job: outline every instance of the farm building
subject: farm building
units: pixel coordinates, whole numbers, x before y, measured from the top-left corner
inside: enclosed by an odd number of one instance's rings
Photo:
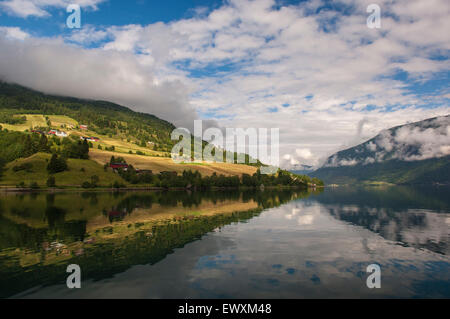
[[[48,135],[54,135],[60,137],[67,137],[68,135],[67,133],[62,131],[56,130],[53,129],[48,132]]]
[[[89,137],[81,136],[80,139],[83,140],[89,141],[92,142],[98,142],[99,140],[99,138],[97,137]]]
[[[129,166],[128,164],[124,163],[110,163],[109,167],[110,166],[113,170],[124,169],[122,170],[127,170]]]

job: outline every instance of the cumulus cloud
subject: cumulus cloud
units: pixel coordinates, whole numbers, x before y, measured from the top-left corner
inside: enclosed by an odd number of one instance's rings
[[[17,27],[0,27],[0,35],[2,35],[7,38],[12,39],[23,40],[29,37],[29,34],[26,32]]]

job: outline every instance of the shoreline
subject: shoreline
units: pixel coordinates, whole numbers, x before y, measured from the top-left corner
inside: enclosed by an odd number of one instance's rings
[[[0,193],[33,193],[46,192],[50,193],[73,192],[110,192],[133,191],[201,191],[205,189],[200,189],[180,187],[173,187],[167,188],[154,186],[142,187],[132,187],[112,188],[108,187],[88,188],[77,187],[61,188],[39,188],[35,189],[31,188],[23,188],[11,187],[5,186],[7,187],[0,187]],[[306,187],[307,188],[296,186],[265,186],[264,188],[258,187],[212,187],[205,190],[253,190],[276,189],[298,189],[315,190],[319,188],[323,188],[326,186]]]

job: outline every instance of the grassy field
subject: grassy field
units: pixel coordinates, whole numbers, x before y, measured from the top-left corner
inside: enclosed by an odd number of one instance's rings
[[[154,157],[125,154],[118,154],[114,152],[102,151],[94,149],[91,149],[89,154],[91,159],[103,165],[104,164],[110,161],[111,155],[116,157],[119,155],[125,159],[130,164],[139,169],[147,169],[151,170],[155,173],[158,173],[162,171],[175,171],[179,173],[183,172],[183,170],[188,170],[199,171],[204,176],[211,176],[213,173],[222,174],[226,176],[248,174],[252,175],[256,172],[257,168],[252,166],[238,164],[220,163],[209,163],[189,164],[191,163],[182,164],[174,163],[171,158]]]
[[[21,114],[17,116],[25,116],[27,120],[24,124],[19,124],[13,125],[1,123],[0,124],[3,128],[14,131],[24,131],[33,127],[42,126],[44,127],[48,125],[47,124],[44,116],[40,114]]]
[[[67,128],[61,130],[68,132],[69,135],[86,136],[95,136],[99,138],[101,142],[94,143],[94,147],[97,148],[99,144],[102,148],[114,146],[117,153],[127,153],[131,152],[135,153],[139,151],[149,156],[166,156],[163,152],[153,150],[149,148],[140,146],[133,143],[132,141],[128,142],[126,137],[107,137],[109,136],[99,134],[90,130],[79,130],[74,128],[80,124],[76,120],[64,115],[47,115],[51,123],[51,128],[60,129],[64,126]],[[36,127],[46,127],[47,123],[44,115],[40,114],[20,114],[19,116],[26,116],[27,120],[26,123],[13,125],[2,123],[0,124],[3,128],[14,131],[24,131]]]
[[[72,135],[73,134],[79,136],[93,136],[98,137],[100,141],[93,143],[95,149],[97,149],[99,144],[104,150],[106,146],[107,147],[115,146],[115,152],[120,153],[129,153],[129,151],[135,153],[139,151],[149,156],[164,156],[164,152],[155,151],[148,148],[139,146],[133,143],[129,142],[124,138],[122,139],[115,137],[110,137],[96,133],[87,129],[86,131],[71,131],[67,132]]]
[[[15,186],[21,182],[28,186],[31,182],[35,182],[41,187],[46,187],[46,182],[49,176],[48,172],[46,168],[50,159],[51,154],[38,153],[28,158],[21,158],[12,162],[7,164],[6,168],[0,181],[0,185],[5,186]],[[96,175],[99,177],[99,181],[98,186],[103,186],[107,187],[116,181],[123,184],[127,184],[123,179],[111,171],[104,171],[103,166],[92,160],[68,159],[68,171],[55,174],[56,186],[70,187],[79,186],[86,181],[90,181],[91,176]],[[31,163],[33,168],[28,172],[25,170],[14,172],[13,167],[26,163]]]
[[[56,127],[60,127],[64,125],[68,127],[73,126],[71,127],[76,127],[78,124],[79,123],[75,120],[67,116],[61,115],[49,115],[48,118],[50,119],[51,125],[51,126]]]
[[[70,117],[62,115],[47,115],[51,123],[51,127],[59,129],[64,125],[68,128],[62,130],[71,135],[82,136],[96,136],[101,141],[93,143],[93,147],[90,151],[90,158],[96,162],[102,165],[108,162],[112,156],[121,156],[125,158],[127,162],[140,169],[149,169],[156,173],[163,171],[175,171],[180,173],[184,170],[192,170],[199,171],[203,176],[208,176],[214,173],[221,174],[228,176],[232,175],[253,174],[256,172],[256,167],[246,165],[223,163],[192,163],[178,164],[173,162],[171,158],[166,157],[166,153],[153,150],[147,147],[142,147],[130,141],[124,136],[117,136],[111,137],[99,134],[89,130],[82,130],[74,129],[79,123]],[[92,167],[93,162],[89,164],[83,163],[77,163],[76,160],[69,160],[69,166],[75,166],[68,172],[57,174],[56,179],[57,185],[78,185],[89,179],[91,175],[100,175],[104,173],[101,166],[101,172],[98,172],[98,167]],[[23,171],[12,174],[12,170],[8,170],[0,183],[0,185],[15,185],[23,180],[26,184],[31,181],[35,181],[39,184],[45,184],[47,178],[46,163],[44,163],[43,154],[29,160],[36,161],[36,170],[32,173],[27,173]],[[43,127],[47,126],[45,116],[41,114],[23,114],[27,117],[27,122],[23,124],[17,125],[0,124],[5,128],[9,130],[24,131],[33,127],[41,126]],[[83,165],[88,167],[89,171],[84,174],[74,174],[73,172],[81,169]],[[9,164],[8,167],[16,166],[21,161],[26,161],[23,159]],[[104,151],[105,147],[115,147],[115,152]],[[139,151],[146,155],[135,155]],[[98,150],[99,144],[103,150]]]
[[[4,128],[15,131],[23,131],[28,130],[35,127],[47,127],[47,122],[44,115],[40,114],[21,114],[15,116],[25,116],[27,120],[24,124],[19,124],[13,125],[9,124],[1,123],[0,124]],[[75,127],[79,124],[77,121],[67,116],[61,115],[47,115],[51,123],[51,127],[60,128],[64,125],[68,127]]]

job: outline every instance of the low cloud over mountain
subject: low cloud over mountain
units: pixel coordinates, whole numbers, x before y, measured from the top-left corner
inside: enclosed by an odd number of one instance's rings
[[[385,130],[370,140],[357,146],[337,153],[328,158],[323,167],[353,166],[356,165],[364,165],[384,162],[389,160],[416,161],[442,157],[450,155],[450,115],[438,117]]]

